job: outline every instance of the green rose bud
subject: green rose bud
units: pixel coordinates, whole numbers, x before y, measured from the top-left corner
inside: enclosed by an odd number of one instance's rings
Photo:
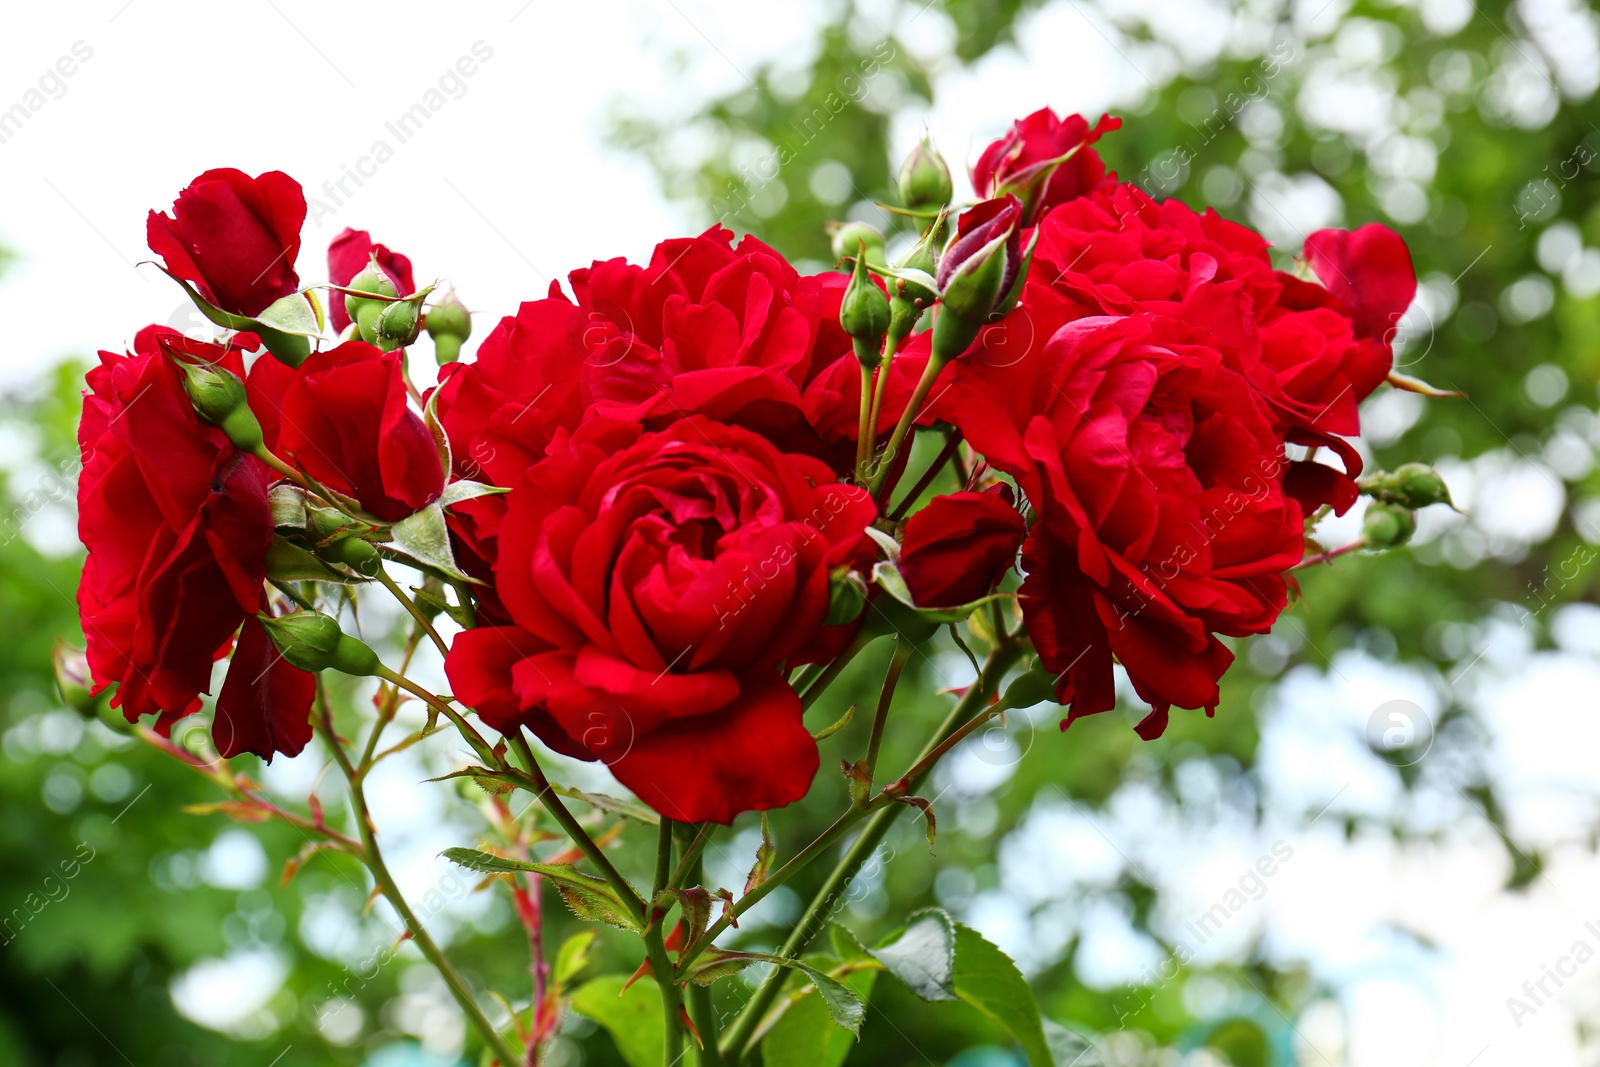
[[[954,191],[949,168],[930,138],[925,135],[904,161],[897,175],[897,189],[902,205],[913,211],[935,211],[949,202]]]
[[[1405,464],[1391,472],[1380,472],[1360,482],[1362,490],[1377,499],[1414,510],[1440,503],[1454,507],[1447,485],[1435,469],[1421,463],[1414,462]]]
[[[1415,532],[1416,522],[1414,513],[1405,507],[1380,501],[1374,501],[1368,507],[1363,519],[1363,538],[1370,548],[1379,550],[1399,547],[1405,544]]]
[[[381,564],[381,556],[370,542],[358,536],[343,536],[322,547],[318,552],[327,560],[349,566],[358,573],[368,577],[374,577]]]
[[[832,250],[836,261],[857,255],[862,243],[866,246],[865,258],[870,266],[879,266],[885,264],[884,239],[883,234],[871,225],[856,221],[842,222],[830,222],[827,227],[832,243]]]
[[[391,297],[399,295],[393,284],[374,259],[369,260],[368,266],[355,276],[346,288]],[[369,311],[373,316],[382,311],[386,301],[369,299],[350,294],[345,294],[345,308],[350,319],[360,325],[363,311]],[[364,327],[361,332],[364,339],[372,341]]]
[[[93,694],[93,683],[86,656],[85,650],[74,647],[58,637],[53,648],[52,658],[57,689],[63,704],[86,718],[95,718],[98,700]]]
[[[263,433],[258,420],[249,407],[245,384],[230,371],[214,365],[191,363],[174,357],[174,361],[183,373],[183,386],[201,420],[222,430],[231,442],[242,451],[253,452],[264,444]]]
[[[337,620],[323,613],[312,611],[298,611],[282,617],[259,616],[261,623],[283,656],[291,665],[308,672],[330,669],[357,676],[369,676],[377,674],[381,665],[374,651],[363,643],[343,632]]]
[[[426,330],[435,343],[436,359],[440,366],[458,360],[463,342],[470,336],[472,326],[470,313],[452,291],[442,302],[427,311],[425,322]]]
[[[868,368],[876,367],[883,338],[890,325],[890,307],[888,298],[869,273],[865,256],[865,245],[859,247],[854,270],[841,302],[840,321],[843,330],[854,340],[857,358]]]
[[[1036,657],[1028,670],[1011,682],[1004,691],[1001,703],[1003,707],[1010,709],[1027,708],[1048,700],[1055,699],[1057,676],[1045,668]]]
[[[408,299],[388,303],[377,316],[374,329],[375,337],[374,343],[381,351],[389,351],[408,346],[416,340],[421,327],[420,300]]]

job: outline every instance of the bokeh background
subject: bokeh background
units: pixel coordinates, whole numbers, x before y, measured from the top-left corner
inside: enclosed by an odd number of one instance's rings
[[[1348,557],[1304,576],[1304,598],[1268,636],[1242,644],[1215,720],[1186,713],[1154,744],[1133,735],[1134,706],[1057,731],[1055,709],[1042,706],[963,746],[940,772],[937,846],[905,820],[840,917],[866,939],[884,934],[914,906],[938,902],[1017,958],[1049,1016],[1098,1032],[1110,1064],[1362,1067],[1600,1063],[1600,609],[1593,605],[1600,537],[1600,205],[1600,18],[1574,0],[1276,0],[1230,5],[1182,0],[957,0],[742,4],[696,0],[501,0],[470,5],[99,1],[13,9],[0,40],[0,389],[4,511],[0,556],[0,1063],[22,1067],[354,1064],[451,1066],[470,1054],[459,1013],[411,948],[388,954],[400,927],[353,868],[317,857],[283,890],[279,872],[304,843],[292,829],[183,809],[220,799],[205,780],[57,702],[47,666],[55,637],[75,638],[74,435],[82,361],[153,321],[193,326],[178,290],[142,260],[144,215],[209,166],[288,170],[313,198],[300,274],[313,279],[328,239],[350,224],[411,255],[421,278],[446,278],[477,313],[477,333],[590,258],[646,257],[655,240],[719,222],[760,236],[813,270],[831,265],[824,222],[857,217],[884,227],[892,167],[927,127],[955,166],[1036,106],[1126,117],[1100,150],[1124,178],[1256,225],[1288,264],[1310,230],[1382,220],[1409,240],[1422,285],[1400,335],[1402,369],[1468,397],[1430,401],[1385,389],[1366,404],[1364,451],[1379,466],[1421,458],[1447,474],[1461,512],[1431,508],[1408,550]],[[396,868],[477,982],[526,998],[525,947],[505,899],[478,892],[435,855],[481,829],[471,792],[417,784],[456,758],[443,740],[388,765],[370,789]],[[998,1065],[1022,1062],[974,1012],[922,1003],[884,979],[850,1064]],[[972,670],[957,649],[934,643],[917,656],[895,709],[908,747]],[[341,803],[312,753],[242,769],[284,804]],[[779,824],[780,848],[797,849],[842,804],[843,784],[825,776]],[[624,1063],[606,1032],[573,1015],[550,1063]],[[747,817],[707,858],[712,884],[737,885],[760,837]],[[816,715],[827,722],[881,677],[887,648],[860,661]],[[750,914],[741,941],[765,946],[802,898],[786,888]],[[603,940],[585,976],[627,968],[622,945]],[[861,745],[860,722],[825,744],[824,767]],[[1355,535],[1355,514],[1322,529],[1330,547]],[[362,625],[379,643],[392,620],[373,604]],[[606,789],[603,772],[567,768],[571,782]],[[420,102],[429,116],[403,132],[391,125]]]

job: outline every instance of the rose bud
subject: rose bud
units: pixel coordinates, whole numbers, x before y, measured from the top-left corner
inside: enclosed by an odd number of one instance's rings
[[[358,326],[361,337],[369,343],[376,343],[377,320],[390,301],[372,299],[346,294],[344,301],[347,318]],[[399,295],[395,286],[376,260],[372,258],[366,268],[349,281],[347,288],[388,297],[395,297]]]
[[[1363,518],[1362,536],[1369,548],[1376,549],[1396,548],[1404,545],[1416,531],[1415,513],[1401,506],[1374,500],[1368,507]]]
[[[827,229],[831,239],[834,258],[840,260],[855,256],[863,243],[866,247],[865,257],[870,266],[880,266],[886,262],[884,237],[881,232],[867,223],[856,221],[843,222],[829,222]]]
[[[976,601],[988,594],[1010,569],[1026,533],[1026,524],[1012,503],[1010,486],[1002,484],[983,492],[960,492],[939,496],[910,516],[905,525],[899,569],[917,606],[927,608],[954,607]]]
[[[909,210],[934,212],[949,202],[953,192],[953,184],[948,166],[930,138],[925,134],[902,164],[896,179],[897,190],[902,203]]]
[[[253,178],[234,168],[219,168],[200,174],[176,197],[171,216],[151,211],[146,222],[149,248],[162,258],[170,274],[193,285],[208,302],[225,311],[251,317],[298,289],[299,279],[293,267],[301,244],[300,232],[306,213],[306,203],[298,182],[275,170]]]
[[[863,367],[870,369],[878,366],[882,342],[890,323],[890,309],[888,297],[867,269],[865,244],[859,246],[854,269],[840,305],[840,323],[845,333],[852,338],[856,357]]]
[[[279,617],[259,615],[259,620],[274,644],[289,664],[303,671],[314,672],[330,669],[357,676],[369,676],[378,674],[381,666],[374,651],[362,642],[344,633],[336,619],[323,613],[303,610]]]
[[[981,203],[960,216],[956,229],[939,260],[936,281],[940,294],[940,310],[933,329],[933,356],[943,363],[964,353],[983,326],[1000,320],[1017,304],[1025,276],[1025,262],[1032,250],[1025,253],[1021,244],[1022,205],[1014,195]]]
[[[985,149],[972,171],[973,186],[981,196],[992,198],[1010,194],[1019,197],[1024,207],[1024,226],[1031,226],[1051,208],[1092,191],[1107,179],[1105,165],[1090,146],[1105,134],[1120,128],[1122,120],[1104,115],[1092,129],[1082,116],[1074,114],[1061,119],[1046,107],[1014,123],[1008,134]]]
[[[64,640],[58,637],[55,643],[52,656],[56,685],[63,704],[87,718],[94,718],[99,701],[93,693],[94,687],[85,650],[73,647]]]
[[[463,343],[470,337],[472,325],[470,313],[452,291],[437,305],[428,310],[425,321],[426,330],[435,343],[436,359],[440,367],[458,360]]]
[[[387,278],[395,292],[411,293],[415,289],[411,262],[407,257],[371,240],[369,233],[347,228],[330,243],[327,256],[329,280],[335,285],[349,287],[355,277],[373,265]],[[342,332],[353,320],[342,300],[330,301],[330,319],[335,332]]]
[[[379,350],[385,352],[408,346],[417,338],[421,327],[420,300],[408,298],[404,300],[389,302],[378,315],[375,324],[375,343]]]
[[[1376,499],[1413,510],[1441,503],[1454,507],[1449,490],[1441,476],[1433,468],[1421,463],[1411,461],[1390,472],[1381,472],[1360,482],[1361,489]]]
[[[208,364],[191,363],[173,356],[173,361],[183,373],[183,387],[201,420],[223,431],[233,445],[244,452],[253,453],[264,444],[262,427],[249,406],[245,383],[228,370]]]

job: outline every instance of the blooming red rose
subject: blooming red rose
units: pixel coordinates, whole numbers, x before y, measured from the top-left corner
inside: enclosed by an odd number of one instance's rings
[[[983,492],[961,492],[938,496],[910,516],[904,528],[899,568],[915,603],[922,607],[956,607],[988,595],[1012,564],[1026,532],[1025,522],[1012,503],[1010,487],[1002,484]]]
[[[863,489],[838,483],[825,463],[780,450],[755,433],[694,416],[652,433],[633,423],[593,416],[517,480],[500,529],[494,585],[513,625],[467,631],[457,637],[445,665],[455,693],[500,730],[526,724],[555,749],[606,761],[620,781],[663,814],[678,820],[728,822],[741,811],[782,806],[804,795],[819,763],[815,744],[804,726],[798,698],[779,673],[822,628],[829,603],[829,569],[855,552],[876,509]]]
[[[175,277],[192,283],[207,301],[226,311],[253,317],[277,300],[296,291],[300,283],[294,268],[300,245],[300,231],[307,209],[300,185],[286,174],[271,170],[253,179],[237,169],[219,168],[200,174],[179,194],[170,215],[150,211],[147,222],[147,242]]]
[[[1358,404],[1384,380],[1392,358],[1387,337],[1366,336],[1341,297],[1328,289],[1273,270],[1266,241],[1248,228],[1171,200],[1158,203],[1136,186],[1107,186],[1058,208],[1042,219],[1022,309],[979,337],[972,359],[1004,366],[1045,341],[1064,324],[1084,316],[1146,312],[1184,317],[1225,339],[1221,349],[1269,405],[1281,436],[1290,443],[1323,448],[1341,461],[1343,470],[1317,462],[1295,461],[1282,476],[1308,512],[1327,502],[1342,512],[1356,499],[1361,457],[1344,438],[1359,433]],[[1343,231],[1323,231],[1308,243],[1332,278],[1336,261],[1346,278],[1340,290],[1380,321],[1408,303],[1416,285],[1403,245],[1391,232],[1383,239],[1365,226],[1363,239],[1347,246]],[[1189,301],[1189,294],[1202,287],[1226,294],[1225,300]]]
[[[79,486],[79,537],[89,551],[77,595],[90,665],[97,687],[119,682],[113,701],[131,722],[146,714],[165,713],[165,722],[199,708],[198,694],[208,691],[213,661],[225,654],[242,621],[261,606],[265,557],[274,533],[267,497],[268,473],[259,461],[236,450],[220,431],[199,422],[166,349],[209,360],[237,374],[244,373],[239,351],[191,341],[164,327],[148,327],[138,335],[133,356],[102,352],[100,366],[90,370],[79,439],[84,461]]]
[[[258,359],[251,373],[253,405],[261,419],[269,448],[327,487],[355,498],[366,511],[385,522],[399,521],[439,498],[445,484],[438,451],[430,433],[408,404],[400,351],[384,353],[361,341],[351,341],[331,349],[315,352],[294,370],[271,359]]]
[[[1072,114],[1060,119],[1047,107],[1013,123],[1007,135],[987,146],[972,169],[973,186],[984,199],[1016,194],[1026,207],[1026,225],[1031,225],[1056,206],[1093,191],[1111,180],[1099,155],[1090,146],[1105,134],[1121,128],[1121,119],[1103,115],[1092,129],[1082,115]]]
[[[1027,629],[1046,668],[1058,674],[1057,697],[1072,706],[1067,721],[1114,707],[1112,657],[1123,664],[1136,690],[1155,709],[1139,728],[1147,738],[1163,731],[1170,705],[1212,709],[1218,698],[1217,681],[1233,657],[1215,635],[1242,636],[1267,630],[1286,603],[1283,572],[1303,555],[1303,512],[1281,484],[1286,455],[1269,406],[1238,369],[1240,355],[1195,321],[1216,317],[1230,294],[1201,286],[1171,316],[1142,311],[1125,317],[1090,317],[1071,322],[1006,366],[979,359],[959,363],[957,424],[992,465],[1015,476],[1040,515],[1024,544],[1022,602]]]
[[[338,286],[347,286],[374,258],[399,295],[408,295],[416,291],[411,261],[407,257],[371,240],[369,232],[346,227],[329,245],[327,256],[329,281]],[[329,303],[329,314],[334,332],[342,332],[351,323],[342,294],[332,293]]]
[[[553,283],[547,298],[525,303],[487,336],[473,361],[445,367],[436,407],[451,442],[457,475],[508,487],[541,458],[554,437],[572,432],[587,412],[634,419],[655,430],[687,415],[702,414],[758,432],[785,451],[820,456],[841,476],[853,470],[860,369],[837,319],[847,275],[831,273],[802,277],[774,250],[749,236],[734,244],[732,233],[718,226],[701,235],[658,244],[647,267],[614,259],[571,273],[572,300]],[[453,508],[450,520],[459,563],[477,578],[490,577],[505,501],[484,496]],[[896,359],[879,429],[893,428],[927,357]]]

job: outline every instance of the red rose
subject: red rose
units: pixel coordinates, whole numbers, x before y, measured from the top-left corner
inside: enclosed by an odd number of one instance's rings
[[[255,316],[275,301],[296,291],[300,283],[293,267],[300,247],[300,231],[307,210],[300,185],[285,174],[271,170],[254,179],[233,168],[210,169],[193,180],[178,196],[171,216],[151,210],[146,224],[149,248],[163,259],[170,273],[193,284],[207,301],[226,311],[247,316]]]
[[[1372,222],[1351,231],[1328,229],[1311,234],[1304,242],[1304,254],[1321,282],[1350,315],[1358,337],[1388,340],[1416,294],[1416,276],[1405,240],[1388,228]]]
[[[547,299],[525,303],[514,318],[508,316],[485,340],[475,363],[447,369],[438,408],[462,472],[478,470],[505,485],[540,455],[558,428],[570,432],[588,410],[657,428],[686,415],[699,414],[757,431],[784,449],[833,458],[834,441],[823,441],[807,420],[800,392],[813,378],[850,353],[850,342],[836,323],[843,275],[801,276],[779,254],[750,236],[734,246],[732,233],[717,226],[699,237],[662,242],[644,268],[616,258],[571,273],[572,301],[553,284]],[[853,448],[839,448],[843,472],[853,463]]]
[[[387,522],[398,521],[433,502],[443,493],[444,477],[434,440],[418,416],[409,408],[400,351],[384,353],[364,342],[353,341],[313,354],[295,370],[270,359],[258,359],[250,375],[253,397],[270,449],[327,487],[355,498],[368,513]]]
[[[368,232],[345,228],[329,245],[327,256],[329,280],[335,285],[347,286],[375,257],[379,266],[400,295],[408,295],[416,291],[411,262],[407,257],[371,240]],[[330,319],[335,332],[342,332],[351,322],[345,307],[344,295],[335,292],[330,294],[329,307]]]
[[[829,603],[829,569],[855,551],[876,511],[863,489],[837,483],[825,463],[783,452],[753,432],[692,416],[652,433],[633,423],[594,417],[524,474],[509,495],[494,572],[496,591],[514,625],[470,630],[458,636],[445,665],[455,693],[498,729],[525,723],[555,749],[605,760],[622,783],[666,816],[679,820],[728,822],[741,811],[782,806],[804,795],[819,763],[816,746],[803,724],[799,700],[779,673],[822,628]]]
[[[1103,115],[1092,129],[1081,115],[1073,114],[1061,119],[1046,107],[1014,123],[1006,136],[988,145],[972,169],[972,182],[982,199],[997,198],[1009,193],[1018,196],[1026,208],[1026,225],[1032,225],[1052,208],[1095,190],[1108,180],[1104,163],[1090,146],[1103,135],[1121,128],[1121,119]]]
[[[634,419],[654,430],[696,413],[753,430],[786,451],[818,456],[841,476],[853,470],[860,370],[837,318],[847,276],[833,272],[803,278],[771,248],[748,236],[734,246],[732,233],[717,226],[698,237],[662,242],[645,268],[616,259],[571,273],[572,301],[553,283],[548,298],[528,302],[500,322],[480,346],[475,361],[445,367],[436,407],[451,442],[457,476],[510,487],[558,436],[572,433],[587,412]],[[477,578],[490,576],[505,500],[486,496],[452,508],[450,522],[460,564]],[[894,426],[927,357],[897,358],[879,427],[883,433]]]
[[[1066,323],[1085,316],[1148,313],[1179,316],[1217,335],[1233,366],[1268,403],[1281,437],[1290,443],[1323,448],[1340,459],[1344,469],[1299,460],[1286,467],[1283,477],[1308,512],[1327,502],[1342,513],[1356,499],[1361,457],[1344,438],[1359,433],[1358,405],[1387,375],[1391,359],[1388,338],[1364,335],[1374,321],[1392,319],[1410,300],[1416,284],[1403,245],[1392,233],[1385,239],[1365,226],[1362,240],[1346,242],[1342,231],[1323,231],[1307,242],[1331,278],[1337,262],[1346,276],[1338,294],[1272,269],[1267,242],[1257,234],[1210,211],[1198,213],[1174,199],[1158,203],[1136,186],[1107,186],[1051,211],[1038,225],[1034,262],[1019,310],[979,337],[971,359],[999,366],[1015,362]],[[1190,299],[1201,288],[1224,294],[1224,300]],[[1346,298],[1365,308],[1358,326]]]
[[[1201,287],[1169,317],[1145,311],[1121,318],[1092,317],[1072,322],[1007,366],[979,358],[958,364],[959,403],[950,410],[972,445],[996,467],[1015,476],[1040,515],[1024,544],[1021,597],[1027,629],[1046,668],[1059,674],[1057,698],[1072,705],[1066,722],[1114,707],[1112,657],[1123,664],[1136,690],[1155,709],[1139,728],[1149,738],[1164,730],[1168,706],[1213,708],[1218,698],[1217,681],[1233,658],[1215,635],[1239,636],[1268,630],[1286,602],[1283,572],[1303,555],[1303,512],[1283,488],[1284,449],[1269,406],[1238,369],[1244,357],[1194,322],[1218,317],[1230,294]]]
[[[213,662],[225,654],[242,621],[262,606],[265,557],[274,534],[267,498],[268,475],[261,462],[236,450],[220,431],[200,423],[181,384],[180,373],[162,347],[204,358],[242,376],[239,350],[193,342],[164,327],[148,327],[137,336],[134,356],[101,352],[101,365],[90,371],[79,437],[84,462],[79,486],[79,538],[89,550],[77,596],[95,685],[119,684],[113,701],[131,722],[146,714],[165,713],[165,723],[199,708],[198,694],[208,691]]]
[[[1026,532],[1025,522],[1012,504],[1010,486],[1000,485],[984,492],[960,492],[936,497],[907,520],[903,535],[899,568],[915,603],[923,607],[954,607],[971,602],[988,594],[1012,565]]]

